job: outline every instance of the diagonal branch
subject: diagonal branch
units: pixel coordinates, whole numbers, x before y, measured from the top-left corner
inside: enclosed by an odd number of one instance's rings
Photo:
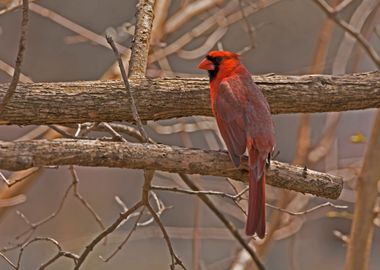
[[[18,84],[21,73],[21,67],[23,59],[24,52],[26,48],[26,39],[27,29],[29,18],[29,4],[28,0],[23,0],[22,7],[22,12],[21,31],[18,50],[13,76],[10,84],[8,89],[6,93],[2,99],[0,105],[0,116],[4,112],[5,108],[12,98],[16,91],[17,84]]]
[[[99,234],[87,245],[85,249],[80,255],[74,268],[74,270],[78,270],[92,250],[93,250],[98,243],[108,235],[118,228],[118,226],[132,214],[141,207],[142,207],[144,202],[140,201],[126,211],[120,214],[118,218],[108,227]]]
[[[244,248],[254,260],[256,265],[259,270],[264,270],[265,268],[263,264],[261,262],[257,255],[249,245],[242,237],[234,225],[222,214],[220,212],[212,201],[205,194],[199,193],[198,196],[222,222]],[[200,191],[200,189],[197,185],[192,182],[190,178],[186,175],[180,172],[180,176],[187,186],[193,190],[194,191]]]
[[[337,17],[337,11],[329,5],[326,1],[322,0],[314,0],[315,3],[324,11],[326,15],[330,18],[340,27],[345,31],[355,38],[367,53],[368,55],[372,60],[379,69],[380,67],[380,57],[375,50],[371,45],[363,36],[360,32],[354,29],[351,25]]]
[[[127,91],[128,99],[130,102],[130,109],[131,107],[133,117],[138,127],[139,131],[141,135],[144,139],[144,142],[149,142],[147,134],[144,129],[138,112],[136,106],[135,100],[132,94],[126,72],[124,68],[123,62],[119,53],[111,36],[107,36],[106,38],[114,53],[117,60],[126,90]],[[130,62],[132,61],[131,59]]]
[[[35,13],[47,18],[61,26],[66,28],[75,33],[103,47],[108,48],[107,42],[105,41],[103,36],[99,35],[76,23],[57,13],[40,5],[36,3],[30,3],[30,10]],[[120,44],[116,44],[119,51],[126,55],[129,54],[129,49]]]
[[[96,140],[37,140],[18,142],[0,142],[0,169],[13,170],[19,170],[39,166],[52,166],[69,165],[114,167],[151,170],[158,170],[179,173],[210,175],[227,177],[247,181],[247,157],[242,158],[241,169],[234,168],[226,151],[201,150],[162,145],[115,142],[104,142]],[[289,189],[304,193],[308,193],[328,198],[337,199],[342,189],[342,181],[340,177],[325,174],[279,162],[273,161],[268,172],[268,184],[278,187]]]
[[[91,122],[133,121],[132,113],[124,84],[119,81],[87,81],[85,82],[36,83],[29,84],[20,83],[17,88],[12,100],[8,104],[7,109],[0,118],[0,124],[15,124],[19,125],[40,124],[67,124]],[[272,75],[254,76],[255,81],[261,88],[269,101],[273,114],[287,113],[340,111],[355,110],[380,107],[380,72],[371,72],[336,76],[326,75],[314,75],[292,76]],[[163,78],[154,80],[129,79],[131,91],[138,105],[138,110],[142,121],[201,115],[211,116],[209,97],[209,84],[207,78]],[[0,84],[0,97],[6,93],[9,84]]]

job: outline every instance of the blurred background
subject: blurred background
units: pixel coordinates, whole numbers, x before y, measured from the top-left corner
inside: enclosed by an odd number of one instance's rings
[[[196,68],[201,58],[211,49],[224,49],[241,53],[242,62],[255,74],[273,73],[298,75],[312,73],[337,74],[377,70],[376,66],[357,43],[326,17],[315,1],[293,0],[269,0],[265,1],[241,0],[156,0],[155,14],[156,19],[152,33],[150,63],[147,73],[148,77],[171,76],[207,76]],[[344,192],[335,204],[350,206],[346,209],[322,208],[309,214],[290,215],[268,208],[267,222],[270,234],[263,242],[253,242],[268,269],[342,269],[344,265],[347,236],[350,232],[353,206],[355,202],[355,185],[367,144],[374,116],[374,110],[338,113],[279,115],[274,115],[278,155],[276,159],[344,176]],[[109,79],[119,79],[113,52],[101,44],[106,33],[111,34],[119,44],[129,48],[134,30],[136,1],[107,0],[40,0],[31,5],[26,50],[22,70],[24,76],[21,81],[43,82]],[[12,187],[12,191],[2,183],[0,199],[13,198],[14,202],[0,206],[0,250],[21,242],[26,237],[42,236],[55,238],[65,250],[80,253],[89,241],[101,231],[101,224],[70,189],[66,198],[65,194],[73,180],[68,167],[43,169],[28,176],[25,181]],[[189,269],[252,269],[247,256],[236,241],[218,220],[196,196],[162,191],[155,193],[166,208],[160,216],[170,235],[177,253]],[[133,224],[127,221],[102,244],[98,246],[87,260],[83,269],[169,269],[170,260],[166,245],[156,224],[152,223],[138,228],[124,248],[108,262],[103,262],[98,256],[107,257],[121,243]],[[139,199],[143,177],[140,170],[75,167],[79,180],[77,187],[81,196],[94,210],[105,225],[112,223],[123,209],[122,204],[130,207]],[[200,148],[219,149],[224,148],[213,119],[205,116],[146,123],[149,134],[154,140],[166,144]],[[6,83],[10,81],[17,51],[20,29],[21,13],[17,1],[0,1],[0,83]],[[380,0],[352,0],[340,13],[338,17],[348,22],[368,40],[376,51],[380,53]],[[327,201],[320,198],[282,190],[267,186],[267,202],[293,212],[303,211]],[[23,269],[35,269],[57,252],[51,244],[37,241],[25,250],[21,263]],[[47,127],[0,126],[0,140],[15,140],[32,131],[27,138],[47,136],[53,138],[59,136]],[[230,193],[245,188],[242,183],[221,178],[192,176],[206,190],[216,190]],[[230,199],[212,197],[222,212],[243,232],[246,216]],[[380,221],[377,217],[370,268],[379,270],[380,234]],[[159,185],[184,187],[178,176],[157,171],[153,183]],[[67,269],[74,266],[70,260],[63,258],[51,265],[49,269]],[[32,231],[25,219],[37,223],[48,217],[48,221]],[[9,258],[17,260],[18,248],[5,252]],[[5,261],[0,260],[0,269],[12,269]],[[331,0],[329,4],[334,7],[343,1]],[[99,132],[91,132],[91,137],[104,136]],[[238,202],[244,209],[247,200]],[[149,215],[143,215],[142,220],[149,220]],[[3,171],[4,176],[10,177],[11,173]]]

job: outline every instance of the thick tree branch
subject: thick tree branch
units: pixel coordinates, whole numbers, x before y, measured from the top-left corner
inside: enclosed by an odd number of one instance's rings
[[[243,157],[241,168],[237,170],[231,162],[227,152],[223,151],[202,150],[162,145],[115,142],[104,142],[96,140],[71,140],[38,140],[14,142],[0,142],[0,169],[11,170],[20,170],[32,167],[68,165],[115,167],[137,169],[158,170],[179,173],[210,175],[228,177],[243,181],[247,181],[247,173],[246,169],[247,157]],[[278,187],[328,198],[335,199],[339,196],[342,188],[342,182],[341,178],[327,174],[321,173],[275,161],[272,161],[268,175],[268,184]]]
[[[90,122],[134,121],[124,85],[121,81],[87,81],[85,82],[36,83],[20,83],[13,97],[0,119],[0,124],[15,124],[19,125],[40,124],[64,124]],[[265,94],[270,104],[273,114],[284,113],[342,111],[380,107],[380,72],[373,72],[339,76],[323,75],[284,76],[276,75],[254,76],[254,78]],[[164,78],[155,80],[130,79],[131,89],[136,102],[140,116],[143,121],[165,119],[197,115],[211,115],[209,100],[209,87],[207,78]],[[0,99],[4,96],[9,84],[0,84]]]

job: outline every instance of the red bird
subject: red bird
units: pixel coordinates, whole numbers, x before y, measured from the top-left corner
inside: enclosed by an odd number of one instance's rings
[[[245,66],[241,63],[237,54],[226,51],[211,51],[197,68],[208,70],[210,81],[211,106],[221,134],[227,147],[231,159],[237,168],[240,164],[240,158],[248,149],[249,161],[249,198],[246,231],[246,235],[252,235],[256,233],[258,237],[264,238],[265,234],[265,172],[266,160],[270,158],[270,154],[275,144],[274,129],[269,104],[259,88],[253,81],[250,73]]]

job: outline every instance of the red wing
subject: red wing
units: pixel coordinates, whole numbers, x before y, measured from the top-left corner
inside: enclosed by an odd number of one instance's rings
[[[241,97],[237,96],[237,91],[233,91],[228,81],[224,80],[218,87],[218,93],[216,97],[214,110],[216,114],[216,118],[219,129],[226,145],[232,160],[237,168],[240,164],[240,156],[244,154],[246,147],[246,142],[247,138],[246,127],[245,111],[240,99]]]

